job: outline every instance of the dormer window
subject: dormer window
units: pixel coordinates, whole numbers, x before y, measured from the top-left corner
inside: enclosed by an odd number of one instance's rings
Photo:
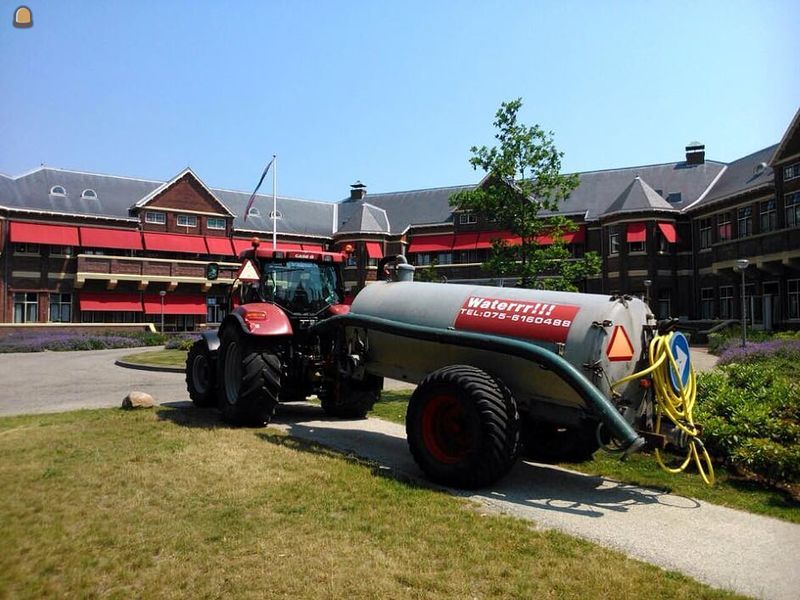
[[[57,185],[52,187],[50,191],[50,195],[57,196],[65,197],[66,195],[66,191],[64,187],[59,185]]]
[[[280,211],[271,211],[269,214],[269,218],[272,219],[278,220],[282,219],[282,215]]]
[[[260,213],[258,209],[254,207],[252,207],[248,212],[248,216],[259,217],[260,217]]]
[[[86,199],[95,200],[98,198],[97,194],[94,190],[90,189],[86,189],[82,191],[81,197],[82,199]]]

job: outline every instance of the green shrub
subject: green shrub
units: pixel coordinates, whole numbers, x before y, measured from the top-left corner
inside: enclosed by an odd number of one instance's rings
[[[698,376],[698,402],[696,416],[698,422],[703,424],[703,439],[712,455],[722,461],[758,474],[771,483],[785,482],[794,483],[800,482],[800,388],[781,373],[773,361],[766,361],[727,365],[709,373]]]
[[[709,352],[719,356],[729,349],[740,345],[742,336],[740,326],[733,326],[724,330],[709,334],[708,337],[708,346]],[[789,331],[773,333],[748,328],[747,333],[747,342],[764,342],[774,340],[800,340],[800,331]]]

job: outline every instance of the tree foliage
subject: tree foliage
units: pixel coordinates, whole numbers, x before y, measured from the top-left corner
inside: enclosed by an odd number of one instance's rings
[[[562,154],[555,146],[552,132],[546,132],[537,125],[529,126],[517,121],[522,99],[502,103],[495,117],[496,138],[498,145],[490,148],[485,146],[471,148],[470,164],[487,175],[477,188],[456,193],[450,199],[451,206],[480,214],[496,223],[498,229],[509,231],[520,239],[522,243],[513,245],[501,240],[495,240],[484,269],[498,277],[518,278],[523,287],[577,291],[577,282],[600,271],[600,259],[595,253],[588,253],[582,258],[573,259],[562,236],[577,229],[573,221],[557,214],[559,205],[578,185],[578,176],[560,174]]]

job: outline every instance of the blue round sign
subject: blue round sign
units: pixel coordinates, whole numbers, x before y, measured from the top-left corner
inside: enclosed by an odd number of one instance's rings
[[[689,345],[687,338],[681,332],[675,332],[670,341],[670,349],[677,365],[678,369],[677,373],[670,362],[669,372],[671,384],[676,394],[679,394],[682,387],[685,388],[689,383],[691,372],[691,363]]]

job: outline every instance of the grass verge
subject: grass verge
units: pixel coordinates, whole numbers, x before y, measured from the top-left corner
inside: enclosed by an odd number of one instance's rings
[[[592,460],[584,463],[564,463],[559,466],[590,474],[608,477],[626,483],[660,489],[679,495],[686,496],[754,513],[767,515],[800,524],[800,504],[788,494],[761,486],[757,483],[734,476],[721,467],[716,468],[717,481],[714,487],[708,487],[697,474],[691,471],[675,475],[664,472],[658,465],[652,455],[643,453],[630,456],[627,460],[621,462],[617,456],[598,451]],[[410,392],[383,391],[381,402],[377,402],[370,415],[403,424]]]
[[[653,598],[716,598],[733,596],[559,532],[531,530],[530,524],[504,517],[487,517],[466,501],[377,475],[371,467],[270,430],[221,427],[214,412],[186,408],[130,412],[111,409],[0,419],[0,526],[6,551],[0,554],[0,596],[9,597],[436,597],[640,598],[643,590]]]
[[[175,349],[169,349],[165,350],[159,350],[140,352],[124,356],[120,360],[125,362],[129,362],[135,364],[166,367],[177,367],[181,368],[185,367],[187,351]]]

